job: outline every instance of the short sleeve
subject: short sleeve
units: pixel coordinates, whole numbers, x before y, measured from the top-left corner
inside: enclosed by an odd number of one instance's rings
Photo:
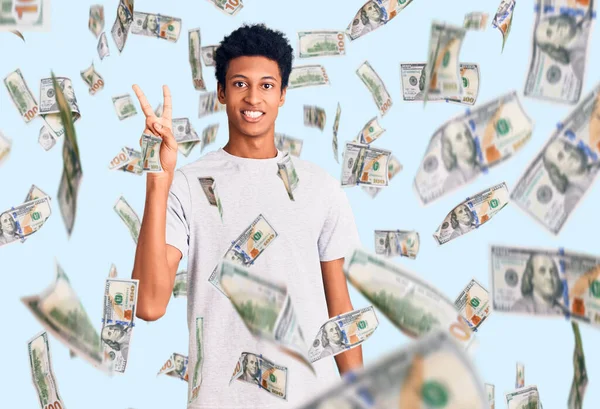
[[[332,190],[332,195],[330,196],[328,213],[318,240],[318,245],[320,261],[329,261],[345,257],[355,246],[360,246],[360,241],[353,213],[348,199],[344,190],[336,183]]]
[[[191,204],[189,187],[187,179],[183,173],[178,170],[175,173],[169,193],[167,205],[166,230],[166,244],[174,246],[181,251],[183,257],[188,256],[189,236],[190,232],[188,219],[191,211]]]

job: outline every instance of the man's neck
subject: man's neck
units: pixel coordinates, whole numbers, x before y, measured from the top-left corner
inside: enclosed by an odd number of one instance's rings
[[[237,135],[230,131],[228,143],[222,148],[228,153],[232,155],[244,158],[259,159],[266,159],[275,158],[277,155],[277,150],[274,141],[274,132],[270,132],[264,136],[250,137],[243,135]]]

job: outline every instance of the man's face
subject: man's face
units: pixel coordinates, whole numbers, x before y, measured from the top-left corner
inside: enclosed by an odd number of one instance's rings
[[[324,330],[327,338],[330,342],[337,345],[341,344],[341,333],[339,329],[339,328],[335,322],[328,322],[325,326]]]
[[[278,64],[274,61],[262,56],[243,56],[231,60],[226,74],[226,86],[224,90],[218,83],[218,96],[221,103],[226,105],[229,124],[236,132],[248,138],[261,137],[274,130],[274,123],[278,113],[278,109],[284,104],[286,91],[281,92],[281,77]]]
[[[559,16],[546,19],[540,22],[536,31],[536,41],[541,44],[547,44],[564,47],[567,46],[576,34],[576,27],[573,20],[568,16]]]
[[[175,358],[175,368],[178,373],[180,373],[183,371],[184,365],[184,359],[182,356],[176,355]]]
[[[568,177],[578,175],[584,171],[586,164],[585,158],[582,154],[582,152],[568,142],[560,140],[556,140],[547,147],[545,154],[546,159],[558,167],[559,171]]]
[[[9,213],[3,213],[0,217],[0,227],[3,233],[8,234],[6,235],[11,235],[15,233],[15,225],[13,220]]]
[[[462,205],[453,211],[459,223],[463,225],[468,225],[470,224],[472,220],[472,216],[471,212],[467,206],[466,205]]]
[[[370,21],[379,22],[381,15],[379,8],[374,2],[370,2],[363,6],[363,9],[365,12]]]
[[[475,148],[474,142],[470,131],[467,126],[462,123],[456,123],[448,126],[446,133],[447,138],[452,147],[452,149],[459,162],[467,162],[473,159]]]
[[[533,272],[532,283],[534,291],[546,298],[552,298],[556,288],[558,277],[557,267],[551,258],[547,256],[536,256],[533,260]]]
[[[119,341],[123,334],[123,332],[120,327],[114,326],[107,326],[103,328],[101,336],[102,336],[102,339],[112,341]]]
[[[245,372],[253,377],[257,376],[258,370],[258,364],[256,356],[251,354],[246,355],[246,359]]]
[[[147,29],[152,32],[155,32],[157,28],[157,20],[155,15],[148,15],[147,22]]]

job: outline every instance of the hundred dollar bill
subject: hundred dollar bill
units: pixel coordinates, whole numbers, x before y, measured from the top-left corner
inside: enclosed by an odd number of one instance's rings
[[[178,149],[183,155],[187,157],[191,151],[197,144],[201,142],[200,138],[194,129],[191,123],[188,118],[174,118],[172,122],[173,122],[173,131],[175,139],[178,144]]]
[[[133,14],[133,22],[131,28],[131,33],[138,35],[161,38],[171,42],[177,42],[180,34],[182,22],[181,19],[173,17],[150,13],[139,12],[135,11]]]
[[[495,409],[495,386],[492,384],[487,384],[486,382],[485,387],[486,393],[488,400],[489,408],[491,409]]]
[[[188,30],[188,46],[189,62],[191,67],[193,84],[194,84],[194,89],[206,91],[206,87],[203,79],[201,59],[201,41],[200,28]]]
[[[299,58],[319,57],[328,56],[338,56],[346,54],[345,43],[345,37],[344,32],[335,30],[326,30],[320,31],[317,30],[313,31],[301,31],[297,33],[298,37],[298,54]]]
[[[459,57],[461,47],[466,31],[464,28],[450,25],[436,21],[433,21],[431,26],[429,47],[428,48],[428,59],[426,63],[427,72],[425,80],[425,87],[423,99],[424,103],[434,98],[459,96],[463,96],[463,86],[460,74]]]
[[[350,40],[354,40],[361,37],[370,32],[386,24],[408,5],[412,3],[412,0],[369,0],[359,9],[352,21],[346,29],[346,33]]]
[[[110,170],[120,170],[140,175],[143,173],[143,170],[139,163],[141,159],[141,153],[131,148],[125,147],[110,161],[109,167]]]
[[[50,14],[51,16],[50,0],[36,0],[32,1],[14,0],[0,0],[0,32],[5,31],[12,31],[16,30],[25,31],[50,31]]]
[[[254,274],[245,267],[223,259],[217,267],[220,284],[248,329],[255,337],[273,342],[285,352],[305,364],[314,373],[314,369],[308,360],[307,353],[308,349],[298,322],[291,299],[285,286],[264,278],[259,274]]]
[[[242,0],[207,0],[220,10],[226,14],[232,16],[236,14],[243,8],[243,4]]]
[[[470,30],[483,31],[487,28],[487,24],[489,17],[488,13],[480,12],[473,12],[466,14],[464,19],[463,26],[466,30]]]
[[[313,127],[318,128],[322,131],[324,129],[326,121],[326,113],[324,109],[317,106],[311,105],[303,105],[304,119],[304,125],[308,127]]]
[[[420,337],[439,328],[443,329],[449,333],[464,347],[468,347],[474,339],[475,335],[460,316],[455,305],[447,296],[412,272],[384,258],[377,256],[363,249],[356,248],[349,253],[345,260],[343,269],[350,283],[390,320],[401,332],[413,338]]]
[[[48,151],[54,147],[57,141],[57,138],[54,133],[49,130],[44,124],[40,129],[39,133],[38,142],[42,147],[46,151]]]
[[[196,361],[194,366],[191,385],[189,387],[189,396],[188,403],[194,402],[199,396],[200,388],[202,381],[202,372],[205,352],[203,342],[204,337],[203,328],[203,317],[196,317],[196,332],[195,336],[196,344]]]
[[[27,201],[22,204],[0,213],[0,247],[18,241],[24,242],[26,238],[41,229],[51,214],[50,197],[45,196]]]
[[[352,142],[347,142],[343,156],[343,160],[341,180],[341,187],[349,186],[364,185],[383,187],[388,185],[388,163],[391,152],[386,150]]]
[[[218,133],[219,125],[217,122],[216,124],[212,124],[207,126],[203,129],[202,134],[201,152],[209,145],[215,142]]]
[[[134,105],[130,94],[122,94],[124,95],[113,96],[112,99],[115,110],[120,120],[126,119],[137,114],[137,111]]]
[[[277,149],[283,152],[289,152],[293,156],[299,157],[300,156],[303,144],[303,140],[286,135],[286,134],[275,132],[275,144]]]
[[[573,104],[579,101],[583,86],[587,60],[587,51],[594,18],[595,18],[594,1],[548,0],[536,0],[535,7],[535,20],[532,37],[533,41],[530,63],[524,90],[524,96],[548,100],[555,102]]]
[[[104,29],[105,22],[104,17],[104,5],[90,5],[88,27],[93,34],[97,38]]]
[[[103,357],[105,365],[109,366],[113,371],[121,373],[125,372],[128,360],[128,351],[130,346],[134,325],[135,312],[137,300],[139,280],[135,279],[125,279],[109,278],[106,280],[104,297],[101,336],[103,351]]]
[[[40,113],[48,128],[52,132],[58,137],[62,136],[65,132],[65,128],[61,119],[61,117],[52,78],[43,78],[40,84]],[[66,99],[68,109],[71,111],[73,121],[77,121],[80,117],[80,113],[72,82],[69,78],[58,77],[56,79]]]
[[[504,181],[503,183],[493,186],[468,198],[457,206],[449,213],[433,235],[437,242],[441,245],[478,228],[488,221],[507,205],[509,201],[509,191]]]
[[[130,27],[133,21],[134,7],[134,0],[120,0],[115,21],[111,30],[111,34],[119,52],[122,52],[127,39]]]
[[[575,339],[575,346],[573,356],[574,373],[573,380],[568,400],[568,409],[582,409],[584,395],[587,387],[588,381],[587,371],[579,326],[576,322],[571,322]]]
[[[51,334],[62,342],[69,349],[73,351],[99,369],[106,370],[102,363],[102,353],[100,337],[84,309],[83,305],[71,286],[68,278],[57,262],[55,281],[39,295],[22,297],[21,300],[27,308],[34,316]]]
[[[399,172],[403,169],[403,167],[394,155],[390,155],[388,162],[388,182]],[[373,198],[380,192],[383,188],[375,186],[364,186],[363,184],[362,189],[366,192]]]
[[[516,374],[515,389],[522,388],[525,386],[524,364],[520,362],[516,362]]]
[[[370,144],[381,136],[386,130],[380,125],[378,121],[378,117],[374,117],[366,123],[359,134],[355,137],[354,141],[361,144]]]
[[[383,357],[371,365],[344,378],[334,386],[301,406],[297,409],[334,409],[397,408],[404,409],[427,408],[455,408],[488,409],[485,391],[473,361],[451,338],[449,334],[437,331],[421,339],[391,353]]]
[[[377,328],[379,323],[373,306],[354,310],[331,318],[324,323],[320,328],[308,352],[309,360],[313,362],[326,357],[332,357],[362,344],[372,335]]]
[[[93,95],[104,88],[104,81],[102,77],[96,71],[93,64],[90,67],[80,72],[82,78],[86,83],[89,87],[89,94]]]
[[[215,63],[214,58],[215,52],[218,47],[218,45],[211,45],[207,46],[202,46],[201,49],[201,54],[202,60],[205,66],[215,66]]]
[[[392,105],[392,101],[390,95],[381,79],[368,62],[369,61],[364,61],[355,72],[363,82],[370,92],[379,110],[381,116],[384,116]]]
[[[477,331],[478,329],[491,313],[490,308],[489,293],[478,281],[473,278],[459,295],[455,301],[455,305],[462,317],[473,331]]]
[[[536,386],[529,386],[520,388],[506,394],[507,409],[530,409],[541,409],[541,404],[538,391]]]
[[[152,173],[161,172],[163,171],[159,153],[160,153],[160,148],[162,141],[162,139],[153,135],[149,135],[144,133],[142,136],[142,154],[141,152],[143,170]]]
[[[390,257],[401,256],[415,259],[419,251],[420,241],[418,232],[414,231],[388,230],[374,230],[375,244],[375,250],[376,254],[383,255]]]
[[[557,128],[544,147],[528,166],[513,190],[511,197],[518,205],[553,234],[558,234],[595,180],[600,166],[600,83],[582,101]]]
[[[288,85],[288,89],[300,88],[304,87],[324,85],[329,85],[330,81],[325,69],[322,65],[304,65],[300,66],[294,66],[290,74]]]
[[[260,354],[256,354],[248,352],[242,352],[238,360],[229,384],[235,380],[258,385],[260,389],[264,390],[274,396],[282,399],[287,400],[287,367],[276,364]]]
[[[157,376],[163,374],[188,382],[189,375],[188,372],[188,356],[176,353],[173,353],[170,357],[165,363],[162,367]]]
[[[110,52],[107,39],[106,34],[103,32],[100,37],[97,46],[97,51],[100,59],[103,60],[104,58],[105,57],[110,55]]]
[[[213,177],[199,177],[198,179],[205,194],[210,205],[217,207],[220,215],[221,221],[223,220],[223,208],[222,203],[219,197],[217,189],[216,182]]]
[[[26,83],[20,69],[18,69],[5,76],[4,81],[5,85],[12,100],[25,122],[28,123],[38,115],[39,111],[39,107],[37,102]]]
[[[278,167],[278,172],[277,174],[283,182],[289,197],[292,201],[296,200],[294,198],[293,192],[297,187],[299,180],[296,170],[292,161],[289,153],[285,153],[280,161],[277,163]]]
[[[207,115],[227,110],[226,109],[226,105],[220,103],[218,99],[216,91],[206,92],[200,94],[199,107],[199,112],[198,117],[201,118]]]
[[[466,105],[474,105],[478,97],[480,77],[479,65],[472,63],[459,63],[460,77],[462,80],[463,94],[460,96],[452,96],[446,97],[431,95],[428,98],[428,102],[443,101]],[[426,63],[410,63],[408,64],[401,64],[401,82],[404,101],[423,101],[426,75]]]
[[[44,331],[38,334],[28,342],[29,359],[33,383],[36,389],[40,403],[41,409],[49,409],[53,408],[60,409],[66,408],[59,393],[52,365],[50,350],[47,332]]]
[[[341,107],[338,101],[333,127],[333,131],[332,148],[334,156],[335,159],[337,163],[339,163],[338,154],[338,135],[339,125],[341,114]]]
[[[223,257],[224,259],[249,268],[260,255],[273,241],[279,235],[261,213],[257,218],[250,224],[232,244]],[[221,286],[219,281],[218,264],[214,269],[209,278],[209,282],[215,286],[222,293],[227,296]]]
[[[521,106],[517,94],[513,91],[452,119],[437,129],[431,139],[423,160],[415,178],[413,186],[422,204],[426,205],[446,194],[474,180],[482,173],[486,173],[488,169],[508,159],[530,139],[533,129],[533,123]]]
[[[502,246],[492,246],[490,257],[490,277],[493,308],[497,312],[518,313],[543,316],[563,316],[579,322],[583,322],[596,327],[600,326],[600,257],[566,251],[562,249],[552,250]]]
[[[12,140],[6,136],[0,130],[0,164],[5,161],[8,157],[10,153],[12,145]]]
[[[182,270],[177,272],[174,284],[173,290],[173,294],[174,298],[187,297],[187,270]]]
[[[127,227],[135,243],[137,244],[139,236],[141,226],[141,222],[137,214],[127,202],[122,195],[120,196],[113,208],[120,217]]]
[[[516,4],[516,0],[502,0],[492,22],[492,26],[499,29],[503,37],[502,52],[511,29],[514,9]]]

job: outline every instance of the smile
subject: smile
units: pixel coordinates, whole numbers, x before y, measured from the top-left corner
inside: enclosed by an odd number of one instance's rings
[[[264,116],[264,112],[260,111],[243,110],[241,112],[244,119],[249,122],[257,122]]]

